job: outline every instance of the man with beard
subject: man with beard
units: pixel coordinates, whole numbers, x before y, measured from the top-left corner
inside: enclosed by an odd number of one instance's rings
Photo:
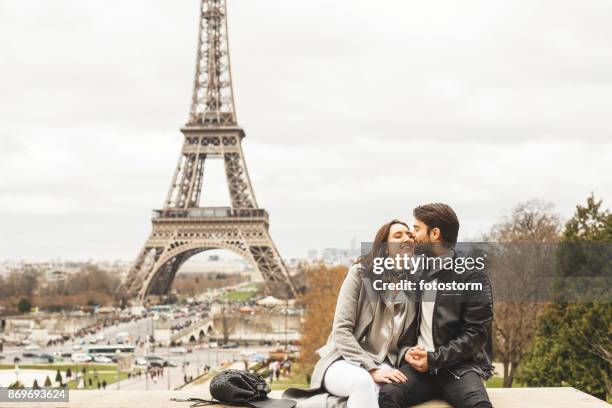
[[[407,378],[405,382],[387,384],[382,387],[379,394],[379,408],[402,408],[436,398],[442,398],[455,407],[470,407],[477,408],[492,407],[483,382],[490,377],[493,369],[485,349],[490,337],[493,314],[490,284],[485,274],[477,269],[460,273],[454,269],[439,266],[419,271],[419,279],[428,282],[448,283],[453,281],[469,284],[481,284],[483,288],[476,299],[464,291],[452,290],[443,292],[431,290],[421,292],[417,317],[417,344],[403,355],[404,365],[399,369]],[[436,203],[416,207],[413,212],[415,219],[413,232],[417,251],[426,257],[457,258],[454,248],[458,237],[459,222],[453,209],[445,204]],[[438,265],[450,264],[446,262],[431,262]]]

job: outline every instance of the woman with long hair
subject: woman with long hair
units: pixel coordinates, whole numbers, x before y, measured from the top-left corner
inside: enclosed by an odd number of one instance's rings
[[[373,291],[372,278],[399,281],[402,271],[394,268],[373,273],[377,258],[394,258],[398,255],[412,255],[414,240],[407,223],[397,220],[393,220],[380,227],[374,239],[371,251],[362,257],[350,268],[339,292],[331,333],[326,344],[316,352],[321,356],[313,371],[309,390],[288,389],[282,397],[298,400],[298,407],[319,407],[378,408],[378,390],[382,384],[394,382],[400,383],[407,379],[398,369],[406,350],[416,343],[416,307],[414,302],[394,300],[396,294]]]

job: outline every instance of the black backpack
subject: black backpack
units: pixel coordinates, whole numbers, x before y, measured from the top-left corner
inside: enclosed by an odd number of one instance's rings
[[[271,399],[266,396],[270,392],[270,388],[262,376],[247,371],[230,369],[221,372],[214,377],[210,384],[210,393],[214,400],[208,400],[197,398],[190,398],[186,400],[172,399],[176,401],[184,401],[195,402],[191,407],[219,404],[243,406],[247,405],[258,408],[294,408],[296,404],[295,401],[287,399]]]

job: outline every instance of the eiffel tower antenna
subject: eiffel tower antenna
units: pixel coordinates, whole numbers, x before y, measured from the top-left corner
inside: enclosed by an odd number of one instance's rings
[[[294,297],[296,293],[288,271],[269,234],[269,219],[267,211],[257,206],[241,145],[245,133],[237,124],[233,95],[227,24],[226,0],[201,0],[200,18],[195,78],[189,120],[181,130],[184,140],[172,181],[162,209],[153,211],[152,231],[127,276],[125,285],[132,298],[139,303],[169,295],[173,280],[180,266],[193,255],[211,249],[225,249],[235,252],[247,260],[261,273],[269,289],[283,290],[289,297]],[[200,199],[203,192],[204,165],[207,159],[220,159],[224,161],[231,202],[231,207],[199,207]]]
[[[227,27],[226,0],[201,2],[196,69],[190,116],[188,125],[237,125],[234,103]]]

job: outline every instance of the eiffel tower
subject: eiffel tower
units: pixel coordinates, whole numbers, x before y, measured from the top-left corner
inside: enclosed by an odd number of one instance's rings
[[[190,257],[200,252],[212,249],[225,249],[235,252],[250,262],[261,273],[269,288],[273,287],[281,289],[290,297],[295,297],[295,291],[286,266],[280,256],[268,232],[269,220],[267,210],[258,207],[252,188],[241,145],[245,133],[237,124],[233,94],[227,27],[226,0],[202,0],[201,4],[196,69],[189,121],[181,130],[184,136],[184,141],[163,209],[153,211],[152,232],[130,270],[125,282],[126,288],[132,299],[143,305],[151,297],[160,298],[169,294],[172,283],[179,268]],[[204,165],[207,159],[223,159],[231,201],[231,207],[200,207],[199,203],[203,190]]]

